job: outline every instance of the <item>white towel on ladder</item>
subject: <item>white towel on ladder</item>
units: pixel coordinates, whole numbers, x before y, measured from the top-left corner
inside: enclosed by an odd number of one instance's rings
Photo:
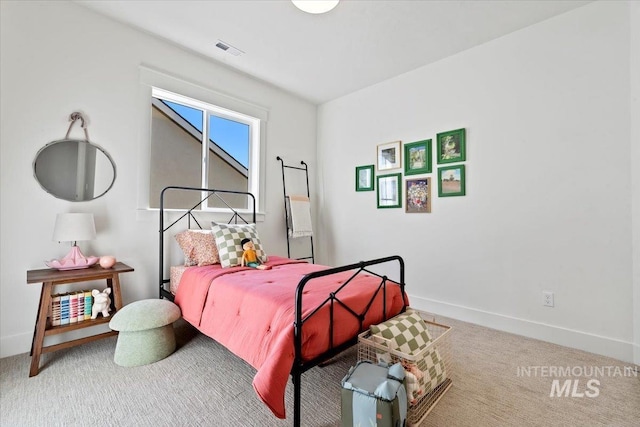
[[[289,198],[289,217],[291,222],[289,230],[288,230],[290,238],[295,238],[309,236],[313,236],[310,205],[310,201],[307,196],[295,195],[291,195]]]

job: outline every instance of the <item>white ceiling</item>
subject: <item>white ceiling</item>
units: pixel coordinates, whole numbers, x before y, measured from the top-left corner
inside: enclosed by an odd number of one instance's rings
[[[425,65],[565,12],[582,6],[591,1],[573,0],[540,0],[444,1],[422,0],[342,0],[338,6],[326,15],[312,15],[300,11],[288,0],[220,0],[198,1],[111,0],[105,1],[77,0],[81,5],[163,38],[282,88],[318,104],[331,100]],[[244,52],[241,56],[233,56],[215,47],[218,38]]]

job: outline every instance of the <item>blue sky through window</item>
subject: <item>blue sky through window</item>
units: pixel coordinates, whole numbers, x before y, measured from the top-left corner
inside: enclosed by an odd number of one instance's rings
[[[249,126],[235,121],[212,115],[210,121],[209,131],[211,140],[216,143],[245,167],[248,168],[249,144]]]
[[[210,139],[245,167],[248,168],[249,144],[249,127],[248,125],[212,115],[210,119],[209,129]],[[162,101],[192,125],[200,132],[202,132],[203,116],[202,111],[191,107],[164,100]]]

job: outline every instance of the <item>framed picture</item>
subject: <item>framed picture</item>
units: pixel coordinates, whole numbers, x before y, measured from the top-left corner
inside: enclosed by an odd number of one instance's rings
[[[377,208],[401,208],[402,200],[401,173],[394,174],[382,175],[377,176]]]
[[[405,184],[405,192],[406,196],[405,211],[408,213],[431,213],[431,177],[421,178],[406,179]]]
[[[411,175],[428,173],[432,172],[431,168],[432,158],[431,151],[432,153],[432,141],[430,139],[421,141],[410,143],[404,145],[404,153],[405,165],[404,167],[405,175]]]
[[[463,128],[442,133],[437,134],[437,162],[440,164],[466,161],[466,155],[465,129]]]
[[[438,168],[438,197],[459,196],[465,196],[465,164]]]
[[[381,144],[377,146],[377,167],[379,171],[387,170],[396,169],[401,167],[401,141],[397,141],[385,144]]]
[[[356,175],[355,179],[356,185],[356,191],[374,191],[374,165],[356,166]]]

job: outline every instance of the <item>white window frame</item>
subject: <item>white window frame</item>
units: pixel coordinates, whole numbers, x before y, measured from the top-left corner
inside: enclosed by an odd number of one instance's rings
[[[184,105],[204,112],[202,129],[201,178],[201,184],[202,188],[208,188],[209,178],[209,157],[211,152],[210,148],[209,125],[211,116],[219,117],[247,125],[249,128],[249,162],[247,170],[248,185],[247,191],[252,193],[256,198],[256,205],[259,206],[260,148],[260,119],[178,94],[156,87],[152,87],[152,97]],[[216,208],[210,207],[208,198],[203,205],[201,210],[216,210]],[[217,187],[219,189],[225,188]]]
[[[165,99],[185,104],[184,99],[199,102],[204,106],[215,107],[216,115],[244,123],[249,124],[250,134],[249,170],[253,172],[253,179],[249,179],[248,190],[255,196],[258,220],[264,220],[266,192],[265,182],[266,144],[266,127],[269,113],[266,108],[184,80],[145,66],[141,64],[140,69],[141,90],[139,99],[141,111],[144,111],[141,130],[141,141],[139,153],[141,159],[148,159],[139,169],[138,190],[138,211],[158,210],[149,207],[150,162],[151,144],[151,101],[155,90],[170,97]],[[228,212],[227,209],[208,207],[204,210],[211,212]],[[248,209],[236,209],[240,212],[247,212],[251,209],[250,205]],[[208,115],[203,126],[203,132],[208,124]],[[208,168],[202,167],[205,175]],[[203,151],[208,146],[203,144]]]

